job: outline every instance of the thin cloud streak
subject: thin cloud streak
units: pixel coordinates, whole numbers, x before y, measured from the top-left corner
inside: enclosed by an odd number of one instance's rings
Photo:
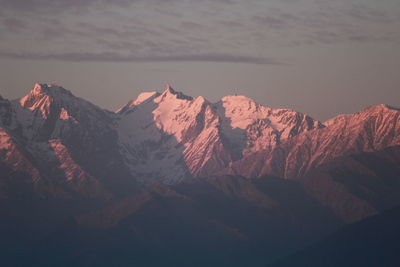
[[[10,9],[16,10],[29,11],[37,11],[41,12],[49,10],[61,12],[71,9],[88,8],[96,5],[104,7],[113,6],[124,8],[128,7],[134,4],[141,3],[145,3],[152,6],[156,7],[162,5],[167,5],[172,3],[177,4],[185,2],[184,0],[83,0],[85,1],[79,0],[0,0],[0,5]],[[234,5],[238,3],[236,0],[211,0],[202,2],[209,3],[217,3],[223,5]],[[194,3],[197,2],[192,0],[188,2]]]
[[[264,14],[258,14],[251,17],[251,21],[258,27],[263,27],[269,30],[273,30],[278,34],[290,36],[291,40],[288,46],[319,45],[345,43],[375,43],[379,42],[384,43],[393,43],[398,44],[400,41],[400,32],[388,30],[386,26],[396,22],[389,13],[363,5],[351,5],[348,7],[334,7],[326,4],[320,6],[315,10],[309,10],[298,12],[288,12],[278,8]],[[268,39],[262,34],[260,34],[262,40]],[[375,27],[366,27],[371,25]]]
[[[156,56],[146,56],[124,55],[109,52],[97,53],[69,53],[51,54],[29,53],[23,53],[5,52],[0,52],[0,57],[6,58],[28,60],[54,60],[74,62],[136,62],[205,62],[246,63],[253,64],[276,65],[287,65],[287,64],[271,58],[246,56],[242,55],[225,54],[221,53],[191,54]]]

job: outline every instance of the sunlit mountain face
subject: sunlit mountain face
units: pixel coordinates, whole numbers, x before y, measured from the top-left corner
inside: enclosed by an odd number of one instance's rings
[[[399,216],[400,196],[400,109],[387,105],[372,106],[354,114],[340,115],[323,123],[295,110],[268,108],[245,96],[231,94],[214,103],[201,96],[195,98],[175,90],[168,84],[162,91],[144,92],[113,113],[76,96],[59,85],[36,83],[27,95],[15,100],[0,99],[0,232],[1,236],[0,249],[5,266],[265,266],[269,264],[273,266],[321,266],[321,260],[325,259],[324,266],[364,266],[370,257],[375,263],[386,256],[385,267],[396,260],[390,252],[398,249],[397,232],[390,222]],[[358,260],[362,247],[353,253],[349,243],[358,246],[357,239],[366,241],[364,259]],[[385,243],[388,251],[381,250],[373,257],[375,230],[378,245]]]

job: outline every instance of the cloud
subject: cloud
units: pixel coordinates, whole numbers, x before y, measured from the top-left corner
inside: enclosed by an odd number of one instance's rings
[[[279,14],[281,15],[275,16],[268,15],[262,16],[257,15],[252,18],[254,22],[255,22],[264,26],[265,26],[276,29],[280,29],[285,28],[288,26],[289,26],[290,21],[288,19],[284,18],[283,14]]]
[[[17,32],[26,28],[27,24],[27,23],[19,19],[15,18],[7,18],[3,20],[3,24],[8,31]]]
[[[0,0],[0,4],[3,8],[7,8],[16,10],[31,11],[43,10],[56,9],[61,10],[63,9],[79,7],[80,8],[89,6],[94,3],[101,1],[99,0],[87,0],[83,1],[79,0],[25,0]]]
[[[190,21],[182,21],[180,24],[180,26],[186,30],[208,30],[208,27],[206,26],[205,25]]]
[[[106,9],[109,7],[116,7],[125,8],[129,7],[134,4],[139,3],[143,3],[154,7],[169,4],[174,1],[182,1],[180,0],[0,0],[0,6],[4,9],[11,10],[17,12],[23,12],[27,14],[48,14],[49,12],[58,14],[71,12],[81,14],[88,14],[93,8]]]
[[[300,34],[297,39],[290,43],[290,46],[296,46],[309,45],[322,44],[329,45],[347,42],[362,44],[371,43],[387,43],[400,44],[400,34],[391,32],[381,33],[365,33],[357,31],[347,31],[341,32],[326,30],[317,30],[306,33]]]
[[[318,5],[311,0],[300,0],[250,1],[245,4],[237,0],[62,0],[0,0],[4,19],[0,19],[0,26],[3,51],[0,55],[4,57],[72,61],[109,61],[124,62],[181,61],[243,62],[261,64],[278,64],[275,60],[259,58],[255,55],[267,50],[282,46],[319,45],[342,43],[391,42],[399,42],[400,36],[387,25],[391,20],[390,11],[384,12],[368,5],[354,5],[350,3],[333,3],[321,0]],[[203,15],[207,11],[216,13],[212,15]],[[30,47],[26,47],[24,43],[31,43]],[[245,54],[253,56],[236,56]]]
[[[16,10],[35,11],[46,10],[63,10],[73,8],[82,8],[91,6],[95,4],[100,4],[105,6],[109,5],[120,6],[125,7],[138,2],[155,2],[159,4],[163,2],[170,1],[172,0],[167,0],[163,1],[159,0],[83,0],[22,0],[0,0],[0,4],[4,7]]]
[[[45,11],[49,10],[58,11],[65,11],[70,9],[79,8],[84,8],[89,7],[95,5],[100,5],[104,7],[108,6],[112,6],[127,7],[137,3],[145,3],[156,7],[173,3],[180,3],[187,2],[184,0],[0,0],[0,6],[7,8],[16,10],[31,11]],[[207,0],[199,1],[191,0],[190,3],[200,2],[204,2],[205,4],[216,3],[226,5],[233,5],[237,3],[237,0]]]
[[[344,27],[348,27],[352,25],[339,16],[341,15],[334,13],[338,10],[328,10],[322,9],[310,10],[306,10],[294,12],[288,12],[278,8],[270,9],[270,13],[262,15],[255,15],[252,17],[252,21],[260,26],[264,26],[276,29],[290,30],[294,29],[298,30],[315,29],[323,29]]]
[[[198,62],[220,62],[260,64],[277,65],[288,65],[277,60],[270,58],[239,55],[219,53],[191,54],[170,55],[160,56],[156,55],[138,56],[130,54],[126,55],[111,52],[93,53],[62,53],[56,54],[24,53],[20,53],[0,51],[0,57],[16,59],[35,60],[55,60],[77,62],[81,62],[85,61],[92,62],[191,62],[189,61]]]
[[[228,28],[242,28],[246,26],[247,25],[242,22],[229,20],[218,20],[217,23],[218,24]]]
[[[377,9],[372,8],[365,5],[356,4],[352,4],[350,8],[340,10],[339,12],[342,12],[343,15],[359,20],[372,22],[379,23],[389,23],[393,22],[393,20],[391,16],[385,11]]]
[[[400,39],[400,32],[394,30],[396,23],[400,27],[399,20],[393,19],[393,14],[386,10],[377,8],[366,5],[356,4],[336,5],[331,2],[320,2],[314,9],[294,10],[289,11],[278,8],[274,8],[267,10],[262,14],[259,13],[251,17],[251,21],[265,32],[259,31],[257,36],[264,40],[269,28],[282,36],[284,35],[290,46],[345,43],[353,42],[362,43],[399,43]]]

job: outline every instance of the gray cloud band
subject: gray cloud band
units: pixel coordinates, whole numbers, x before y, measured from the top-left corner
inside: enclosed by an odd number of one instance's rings
[[[242,63],[278,65],[286,65],[286,64],[271,58],[236,55],[214,53],[216,54],[195,54],[159,56],[146,56],[124,55],[113,53],[70,53],[50,54],[28,53],[0,52],[0,57],[16,59],[37,60],[54,60],[78,62],[86,61],[99,62],[185,62],[191,61],[196,62],[219,62]]]

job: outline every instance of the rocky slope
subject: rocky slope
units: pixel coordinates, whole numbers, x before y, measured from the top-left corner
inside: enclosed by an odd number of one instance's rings
[[[226,172],[233,174],[239,174],[248,177],[253,177],[262,176],[268,174],[288,178],[294,178],[303,176],[313,169],[336,158],[367,152],[378,151],[387,147],[396,146],[400,145],[400,110],[396,108],[384,105],[370,107],[360,112],[349,115],[340,115],[330,120],[325,123],[326,127],[306,132],[289,139],[278,146],[272,151],[259,151],[248,156],[234,163]]]
[[[71,190],[93,197],[105,197],[110,192],[106,192],[110,187],[114,187],[111,191],[123,190],[123,183],[137,179],[146,184],[158,181],[168,184],[178,183],[186,178],[211,175],[227,167],[235,161],[260,150],[270,151],[281,142],[306,131],[323,127],[321,123],[303,114],[291,110],[267,108],[244,96],[226,96],[216,103],[211,103],[202,97],[192,98],[174,90],[168,85],[162,93],[154,92],[143,93],[123,107],[116,113],[106,111],[78,97],[61,87],[55,85],[36,84],[27,95],[18,100],[10,101],[2,99],[2,117],[4,134],[24,147],[23,155],[31,160],[32,168],[37,169],[38,174],[34,174],[32,170],[25,170],[33,177],[56,177]],[[104,190],[104,183],[108,188]]]
[[[0,97],[0,233],[2,240],[0,248],[10,266],[98,266],[148,266],[173,265],[224,266],[263,265],[325,236],[344,224],[352,223],[400,205],[400,118],[398,109],[383,105],[368,108],[356,114],[341,115],[322,124],[308,116],[292,110],[265,107],[244,96],[226,96],[214,104],[201,97],[193,98],[166,86],[163,91],[142,93],[116,112],[106,111],[55,85],[36,84],[24,98],[10,101]]]
[[[174,184],[192,177],[204,177],[220,173],[239,175],[251,178],[267,175],[289,178],[298,178],[306,175],[312,170],[337,158],[359,153],[376,151],[400,144],[400,110],[384,105],[368,108],[356,114],[338,116],[322,124],[308,116],[292,110],[267,108],[244,96],[226,96],[216,103],[212,103],[201,97],[193,98],[176,91],[167,85],[162,92],[144,92],[115,113],[104,110],[78,97],[61,87],[54,85],[36,84],[27,95],[14,101],[0,99],[1,131],[1,163],[12,171],[25,173],[31,177],[31,187],[35,190],[66,197],[74,193],[90,198],[107,198],[131,192],[137,188],[136,180],[144,184],[155,182]]]
[[[235,161],[251,153],[262,150],[271,150],[283,141],[304,132],[314,129],[324,127],[321,123],[306,115],[291,110],[267,108],[246,97],[234,95],[223,97],[218,103],[211,103],[202,97],[192,98],[174,90],[168,84],[162,93],[152,92],[141,94],[136,100],[132,101],[118,111],[119,116],[118,130],[125,162],[136,176],[144,182],[160,181],[169,184],[178,182],[188,177],[198,177],[211,175],[227,167]]]
[[[12,170],[25,173],[31,177],[32,190],[42,197],[44,193],[60,198],[67,198],[77,194],[90,198],[107,198],[120,193],[126,188],[134,184],[134,179],[123,163],[118,148],[116,131],[114,125],[113,113],[103,110],[92,104],[73,95],[69,91],[54,85],[36,84],[25,97],[12,101],[3,100],[2,107],[1,143],[2,163]],[[124,185],[118,186],[123,181]]]

